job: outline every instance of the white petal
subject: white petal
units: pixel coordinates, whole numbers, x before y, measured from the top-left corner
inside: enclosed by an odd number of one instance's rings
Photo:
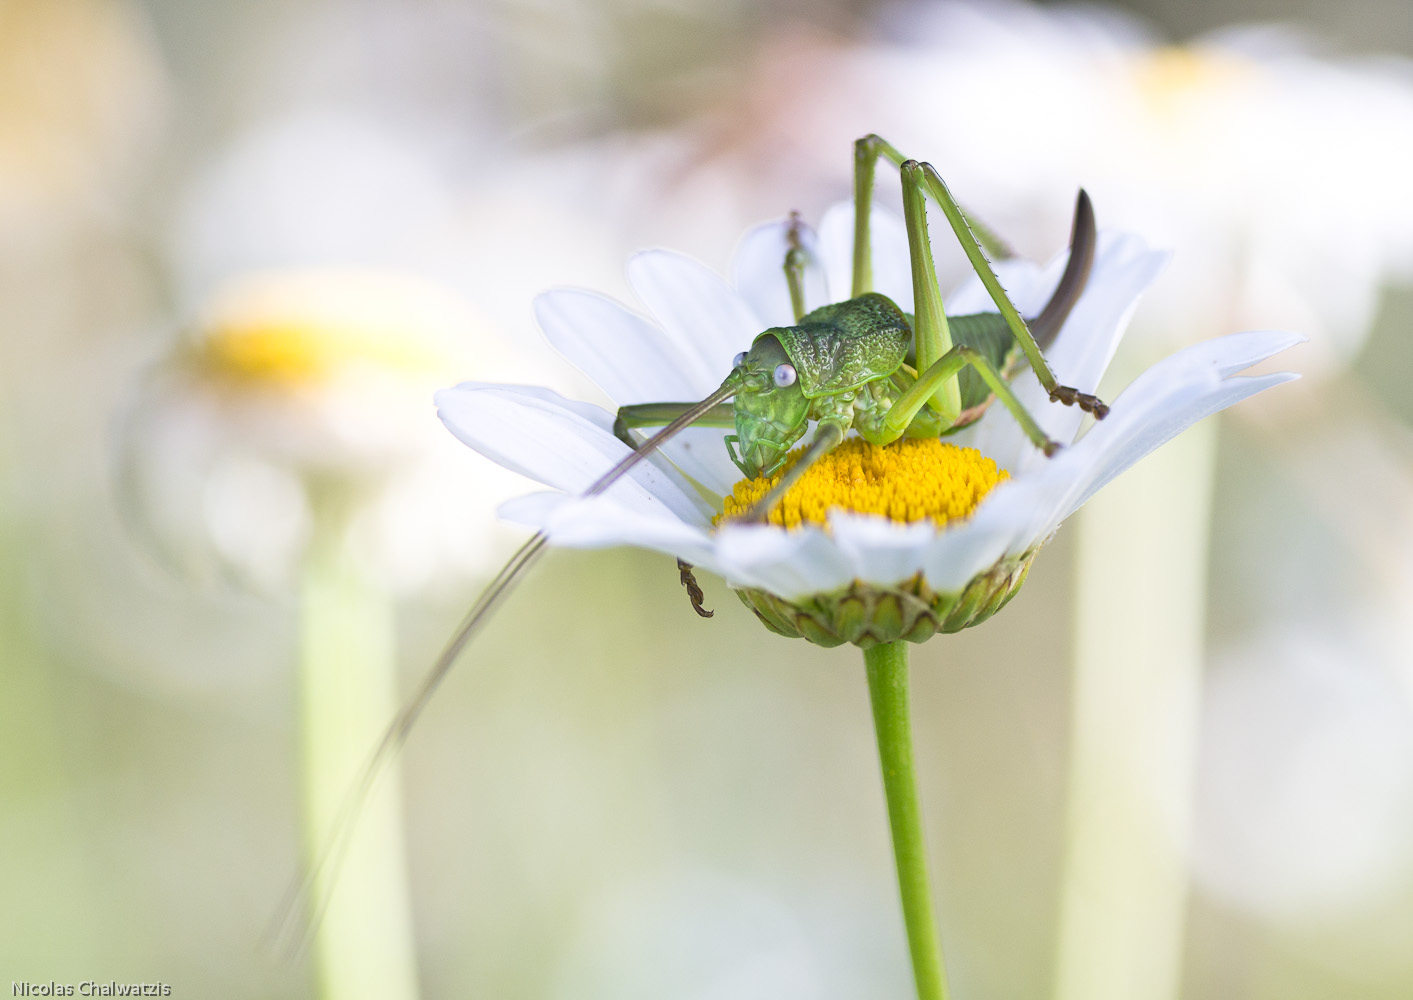
[[[1169,255],[1148,250],[1137,237],[1103,233],[1088,284],[1046,355],[1059,383],[1093,393],[1109,363],[1141,295],[1165,264]],[[1007,410],[998,404],[992,406],[976,431],[974,445],[1016,476],[1046,461],[1031,442]],[[1033,372],[1024,367],[1011,384],[1019,400],[1051,438],[1063,442],[1072,441],[1085,415],[1080,409],[1051,402]],[[1050,264],[1037,284],[1049,294],[1058,280],[1064,264],[1064,257]]]
[[[1067,517],[1114,477],[1194,423],[1263,390],[1298,378],[1298,374],[1283,372],[1254,377],[1238,376],[1225,379],[1207,391],[1178,400],[1161,413],[1152,414],[1149,421],[1132,429],[1128,435],[1106,437],[1102,451],[1094,456],[1095,464],[1077,497],[1071,500],[1061,517]]]
[[[1018,555],[1046,539],[1061,522],[1113,477],[1199,419],[1266,388],[1295,377],[1287,374],[1222,379],[1303,340],[1286,333],[1245,333],[1198,344],[1150,368],[1116,400],[1108,418],[1095,426],[1080,442],[996,488],[967,523],[942,533],[929,551],[924,567],[929,582],[938,589],[953,589],[1006,555]]]
[[[925,552],[937,534],[936,526],[926,521],[909,524],[900,524],[882,517],[835,512],[830,515],[830,528],[839,550],[849,561],[853,577],[867,583],[888,586],[908,579],[922,570]]]
[[[1002,487],[998,487],[969,520],[942,530],[927,548],[922,560],[924,575],[930,586],[941,592],[953,592],[959,590],[976,575],[989,569],[1006,554],[1016,533],[1014,518],[995,515],[1001,512],[993,507],[993,517],[983,517],[998,497]]]
[[[507,391],[519,396],[535,400],[545,405],[566,411],[578,419],[611,433],[615,417],[601,407],[591,403],[569,399],[546,387],[467,381],[448,389],[439,390],[434,396],[434,403],[441,408],[443,402],[441,398],[445,392],[450,400],[453,394],[487,389]],[[459,433],[448,424],[449,428],[459,437]],[[444,424],[448,418],[443,417]]]
[[[818,528],[808,527],[789,532],[772,526],[728,525],[717,532],[715,561],[719,572],[733,586],[759,587],[786,599],[833,591],[846,585],[853,578],[849,561],[827,535]]]
[[[573,499],[565,494],[554,491],[541,491],[513,498],[502,503],[496,509],[497,516],[503,520],[533,528],[537,530],[542,529],[546,522],[556,509]]]
[[[761,331],[750,308],[720,277],[699,262],[682,254],[661,249],[636,253],[627,263],[627,275],[632,288],[661,323],[684,357],[694,359],[691,374],[697,400],[715,390],[730,371],[735,354],[747,349]]]
[[[742,474],[732,461],[723,440],[733,430],[725,428],[693,427],[683,431],[663,448],[663,452],[672,463],[710,492],[722,496],[730,493]]]
[[[549,341],[580,370],[596,382],[615,403],[698,403],[676,348],[660,329],[603,295],[559,287],[536,298],[536,314]],[[728,428],[687,428],[660,449],[672,464],[714,493],[727,494],[741,476],[722,442]],[[613,434],[613,417],[593,404],[572,402],[550,391],[524,385],[516,390],[556,402]],[[618,345],[611,356],[600,345]],[[479,387],[488,383],[466,383],[457,388]],[[647,437],[657,428],[642,428],[642,434]]]
[[[732,461],[724,443],[725,436],[731,432],[731,428],[701,427],[689,427],[679,433],[661,448],[662,455],[680,470],[710,492],[720,496],[730,493],[734,485],[741,477],[741,473]],[[644,440],[659,428],[646,427],[635,430]]]
[[[914,310],[910,260],[905,223],[897,214],[880,205],[875,197],[870,216],[874,289],[890,298],[903,310],[910,313]],[[854,205],[851,201],[838,203],[826,211],[820,226],[820,239],[828,280],[829,294],[834,302],[851,298],[854,225]]]
[[[545,389],[468,384],[436,393],[439,416],[455,435],[475,450],[511,470],[568,493],[581,493],[631,450],[611,434],[612,417],[603,410],[580,403],[574,404]],[[635,467],[610,488],[610,493],[638,511],[651,512],[666,508],[680,519],[699,519],[706,505],[675,470],[648,459]]]
[[[1220,377],[1227,378],[1296,345],[1307,342],[1307,338],[1299,334],[1283,331],[1247,331],[1240,333],[1232,334],[1207,342],[1211,347],[1210,352],[1199,352],[1195,350],[1200,344],[1172,356],[1172,360],[1190,353],[1194,356],[1194,363],[1212,364]]]
[[[697,360],[688,361],[659,328],[610,299],[593,293],[570,289],[557,289],[537,297],[535,311],[548,340],[619,405],[652,402],[694,403],[702,397],[695,386],[700,382],[687,374]],[[690,428],[661,449],[672,463],[712,492],[727,494],[740,475],[723,446],[726,429]],[[655,428],[642,428],[641,433],[648,437]]]
[[[710,568],[712,541],[708,533],[709,521],[705,519],[689,524],[670,516],[647,516],[608,495],[586,499],[566,496],[558,493],[536,493],[501,504],[499,513],[503,518],[545,530],[557,545],[578,548],[599,548],[628,545],[664,552]]]
[[[793,325],[795,318],[783,265],[790,248],[789,235],[791,227],[789,220],[777,220],[756,225],[744,235],[733,256],[732,279],[739,294],[752,308],[758,322],[758,332],[771,327]],[[803,285],[805,307],[808,312],[829,302],[818,235],[809,227],[802,224],[795,229],[807,257]]]
[[[1023,316],[1030,317],[1039,312],[1058,280],[1060,271],[1056,271],[1052,277],[1032,261],[1021,259],[993,261],[993,269],[1012,302]],[[1000,312],[978,275],[972,274],[963,284],[946,297],[945,306],[948,316],[954,316],[985,312]]]
[[[562,355],[598,385],[618,405],[648,402],[693,401],[705,395],[697,390],[705,375],[695,380],[687,374],[696,359],[689,360],[661,329],[607,297],[576,289],[554,289],[535,298],[535,314],[548,340]]]
[[[1232,373],[1240,371],[1304,340],[1296,334],[1259,330],[1195,344],[1149,368],[1115,400],[1108,418],[1094,426],[1086,436],[1026,477],[1030,486],[1053,498],[1053,510],[1046,523],[1034,530],[1046,533],[1072,513],[1107,482],[1196,421],[1260,391],[1298,376],[1287,373],[1250,377],[1232,377]]]
[[[1140,298],[1171,259],[1170,252],[1150,250],[1140,238],[1125,233],[1101,233],[1089,283],[1046,355],[1061,382],[1086,392],[1094,392],[1108,367]],[[1073,428],[1059,439],[1070,441],[1080,421],[1072,407],[1071,412]]]

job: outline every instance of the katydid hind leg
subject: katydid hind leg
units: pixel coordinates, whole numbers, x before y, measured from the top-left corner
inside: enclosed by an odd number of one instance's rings
[[[913,385],[899,397],[873,428],[862,428],[865,438],[876,444],[887,444],[902,436],[918,418],[932,387],[947,379],[955,377],[964,366],[970,366],[977,371],[991,392],[1013,416],[1034,445],[1050,457],[1061,445],[1049,438],[1015,395],[1006,380],[986,356],[970,345],[958,344],[950,350],[925,372],[920,373]]]
[[[876,134],[868,134],[855,142],[854,203],[855,207],[851,297],[857,297],[873,290],[872,253],[870,224],[872,215],[873,190],[879,156],[887,158],[896,166],[902,163],[904,159],[897,149]]]
[[[879,152],[875,144],[876,136],[871,135],[860,139],[855,143],[854,194],[854,231],[851,288],[851,297],[858,297],[873,290],[871,234],[870,227],[874,182]]]
[[[1062,446],[1049,437],[1016,396],[1009,384],[988,358],[973,348],[963,345],[957,348],[965,362],[977,371],[993,394],[1011,414],[1032,443],[1048,457],[1053,456]]]
[[[907,232],[914,300],[914,343],[916,366],[920,373],[931,368],[954,346],[933,257],[927,218],[925,181],[918,161],[908,160],[900,166],[905,220]],[[931,383],[930,395],[927,401],[949,426],[961,413],[960,385],[955,378],[947,377]]]
[[[969,260],[1004,318],[1051,400],[1077,406],[1101,419],[1107,415],[1108,407],[1096,397],[1059,383],[1025,322],[1001,285],[975,236],[942,178],[930,164],[919,164],[929,193],[943,211]]]
[[[991,260],[1010,260],[1017,257],[1015,250],[1002,238],[976,215],[963,209],[963,215],[967,222],[968,226],[977,238],[983,249],[989,255]]]
[[[869,427],[864,436],[875,444],[882,445],[890,443],[903,435],[928,402],[937,386],[949,380],[954,380],[966,363],[960,347],[953,347],[924,371],[920,372],[908,389],[900,395],[878,421],[877,428]],[[951,421],[945,419],[943,430],[951,426]]]
[[[855,211],[855,228],[853,250],[853,282],[851,297],[857,297],[873,289],[870,228],[873,191],[877,162],[880,157],[886,158],[895,166],[901,166],[907,159],[896,148],[876,134],[869,134],[855,141],[854,195]],[[965,213],[969,225],[985,249],[995,259],[1010,259],[1016,256],[1014,250],[991,229],[969,213]]]

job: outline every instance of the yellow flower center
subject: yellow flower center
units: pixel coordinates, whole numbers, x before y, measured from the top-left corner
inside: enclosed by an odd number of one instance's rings
[[[859,438],[849,438],[809,469],[767,516],[770,523],[793,530],[806,522],[824,524],[831,508],[880,515],[899,522],[931,520],[940,525],[969,516],[994,487],[1010,475],[974,448],[964,448],[935,439],[902,439],[884,447],[874,446]],[[785,468],[772,477],[741,481],[724,500],[724,510],[716,522],[738,517],[750,510],[806,450],[802,447],[791,452]]]

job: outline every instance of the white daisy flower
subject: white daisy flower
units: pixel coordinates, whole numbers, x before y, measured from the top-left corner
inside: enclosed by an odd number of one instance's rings
[[[1002,407],[994,407],[956,439],[995,461],[1010,477],[971,502],[970,517],[899,522],[856,510],[833,508],[823,522],[782,526],[735,523],[718,516],[741,476],[726,451],[726,429],[695,427],[663,446],[661,458],[638,465],[602,495],[582,499],[580,493],[631,450],[613,434],[614,413],[540,388],[468,383],[437,393],[440,417],[460,440],[498,463],[551,488],[502,505],[502,517],[543,530],[552,544],[585,548],[631,545],[667,553],[721,575],[773,630],[830,645],[850,640],[862,646],[960,629],[993,613],[1020,586],[1033,556],[1064,520],[1109,480],[1200,418],[1295,376],[1288,373],[1242,376],[1237,374],[1304,339],[1288,333],[1262,331],[1236,334],[1189,347],[1147,370],[1113,404],[1109,417],[1080,435],[1082,412],[1050,402],[1034,377],[1022,371],[1014,390],[1048,436],[1070,446],[1045,459]],[[704,399],[721,385],[738,355],[766,328],[794,323],[782,270],[788,225],[780,221],[751,229],[738,249],[730,283],[691,258],[661,249],[631,257],[627,278],[653,320],[591,292],[565,289],[548,292],[537,300],[537,315],[550,343],[619,405]],[[1088,284],[1047,353],[1059,381],[1087,392],[1097,387],[1137,301],[1167,259],[1132,235],[1102,233]],[[848,298],[853,209],[845,204],[830,211],[809,246],[815,259],[804,284],[809,308]],[[875,286],[909,312],[913,307],[902,222],[875,209]],[[1067,253],[1043,267],[1020,261],[1002,262],[997,271],[1022,314],[1035,315],[1060,280]],[[952,315],[995,309],[975,277],[947,300]]]

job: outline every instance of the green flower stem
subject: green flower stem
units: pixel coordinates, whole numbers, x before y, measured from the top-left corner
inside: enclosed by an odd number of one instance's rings
[[[902,641],[874,646],[864,651],[865,662],[904,915],[919,1000],[948,1000],[948,989],[927,874],[925,842],[914,771],[909,705],[908,647]]]
[[[345,541],[348,504],[340,491],[330,489],[315,497],[315,535],[305,563],[301,596],[301,722],[305,839],[309,857],[317,860],[326,849],[351,789],[381,731],[396,711],[392,611],[389,595],[353,558]],[[417,988],[410,909],[403,850],[399,787],[391,767],[357,819],[344,851],[318,872],[313,894],[316,908],[328,901],[317,923],[313,945],[319,996],[327,1000],[415,1000]]]
[[[1187,896],[1186,850],[1191,818],[1205,626],[1207,558],[1217,435],[1216,421],[1198,423],[1095,497],[1080,514],[1077,543],[1074,666],[1066,841],[1060,880],[1060,915],[1053,1000],[1175,1000],[1180,994]]]

